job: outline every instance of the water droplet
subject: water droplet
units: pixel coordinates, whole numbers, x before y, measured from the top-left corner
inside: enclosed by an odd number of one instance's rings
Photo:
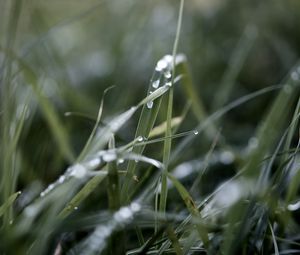
[[[9,223],[11,226],[13,224],[13,220],[10,220]]]
[[[167,69],[168,63],[163,59],[162,59],[158,61],[156,66],[155,70],[160,72],[161,71],[165,69],[166,67]]]
[[[120,164],[124,163],[124,159],[123,158],[119,158],[121,159],[118,159],[117,163]]]
[[[198,135],[199,134],[198,130],[195,130],[193,131],[194,135]]]
[[[149,101],[148,103],[147,101],[147,108],[150,109],[153,107],[153,101]]]
[[[166,79],[170,79],[172,76],[170,71],[169,70],[165,72],[164,75]]]
[[[40,197],[44,197],[45,196],[45,192],[41,192],[40,195]]]
[[[140,135],[137,139],[137,141],[141,142],[144,141],[144,138],[141,136]]]
[[[172,65],[173,63],[173,56],[169,55],[165,55],[163,59],[165,60],[168,65]]]
[[[295,211],[300,209],[300,201],[297,202],[292,204],[289,204],[287,208],[288,208],[289,211]]]
[[[132,217],[133,215],[132,211],[127,207],[122,207],[116,214],[115,212],[114,218],[118,221],[123,221],[128,219]]]
[[[59,182],[60,184],[64,182],[65,180],[65,176],[61,175],[58,180],[58,184]]]
[[[132,208],[130,209],[134,212],[137,212],[141,210],[141,205],[135,202],[133,202],[130,207]]]
[[[160,80],[159,79],[152,82],[152,87],[154,88],[158,88],[160,83]]]
[[[75,205],[74,210],[78,210],[78,207],[76,206]]]
[[[102,157],[104,161],[109,162],[110,162],[116,159],[117,156],[116,155],[114,152],[106,152]]]
[[[222,152],[220,156],[220,160],[223,164],[227,165],[232,163],[233,162],[235,158],[234,154],[230,151],[225,151],[223,152]]]
[[[170,87],[172,86],[172,82],[167,82],[166,85]]]
[[[71,176],[72,176],[79,179],[83,178],[86,174],[86,169],[83,165],[79,164],[75,164],[71,169],[70,177]]]
[[[93,168],[95,168],[99,166],[101,162],[101,159],[99,158],[96,158],[92,159],[92,160],[88,162],[88,167]]]
[[[136,159],[135,162],[138,163],[140,161]]]

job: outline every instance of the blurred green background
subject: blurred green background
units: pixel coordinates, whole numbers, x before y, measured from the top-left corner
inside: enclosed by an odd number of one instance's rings
[[[111,86],[116,86],[105,96],[104,111],[104,120],[127,109],[146,96],[149,81],[157,61],[166,54],[171,53],[175,35],[179,1],[171,0],[122,0],[98,1],[60,0],[44,1],[40,0],[18,1],[16,9],[12,12],[14,1],[1,0],[0,5],[0,22],[1,48],[0,59],[3,60],[5,52],[11,51],[34,71],[45,96],[51,100],[63,124],[66,128],[70,143],[75,155],[79,153],[92,129],[104,90]],[[197,95],[203,102],[208,115],[231,101],[256,90],[276,84],[280,84],[299,57],[300,49],[300,2],[296,0],[222,0],[186,0],[179,50],[186,55],[196,88]],[[22,170],[18,185],[20,189],[27,187],[35,180],[43,187],[57,178],[68,165],[68,160],[60,153],[39,107],[31,87],[19,77],[15,75],[12,81],[12,89],[15,93],[13,115],[17,116],[26,100],[30,98],[29,111],[21,138],[19,159],[22,164]],[[253,134],[255,128],[276,92],[261,96],[230,112],[218,124],[226,141],[235,148],[245,147]],[[117,136],[117,142],[121,144],[129,141],[133,138],[137,121],[135,116]],[[182,88],[178,85],[175,90],[174,116],[181,114],[187,100]],[[195,142],[195,146],[187,149],[185,157],[193,158],[208,150],[209,145],[199,137]],[[199,123],[191,111],[184,122],[180,131],[192,130]],[[65,112],[75,112],[86,117],[75,115],[65,116]],[[16,65],[11,72],[18,74],[20,67]],[[155,155],[155,146],[152,148],[151,154]],[[14,32],[14,22],[18,24]],[[164,120],[159,115],[159,123]],[[11,42],[7,38],[14,38]]]

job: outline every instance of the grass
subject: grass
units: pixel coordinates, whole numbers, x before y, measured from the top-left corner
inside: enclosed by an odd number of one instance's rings
[[[263,37],[262,31],[273,31],[272,24],[288,13],[292,24],[300,14],[296,2],[275,5],[270,1],[260,6],[259,19],[249,20],[256,7],[248,3],[238,4],[236,0],[229,0],[207,11],[211,16],[201,13],[196,2],[180,0],[175,7],[173,2],[135,3],[123,0],[123,7],[113,5],[122,2],[105,1],[85,10],[78,1],[79,10],[45,31],[43,25],[55,4],[47,6],[14,0],[5,2],[8,12],[2,17],[6,26],[1,31],[1,143],[0,254],[216,254],[299,254],[299,151],[300,65],[298,61],[300,49],[287,46],[298,39],[295,34],[281,36],[270,33]],[[59,43],[60,37],[51,38],[56,31],[66,26],[65,35],[82,40],[85,35],[100,30],[105,32],[108,39],[97,37],[109,50],[99,55],[95,50],[86,63],[85,72],[78,67],[88,54],[82,49]],[[169,39],[162,45],[153,39],[151,54],[156,56],[143,63],[147,49],[144,39],[149,44],[153,30],[159,33],[165,29],[161,36]],[[28,11],[32,11],[31,22],[40,33],[37,37],[25,24]],[[221,54],[227,38],[235,38],[230,54]],[[236,24],[227,10],[236,5],[236,12],[241,24]],[[31,51],[21,43],[28,43],[27,33],[34,37]],[[278,64],[278,72],[265,66],[270,59]],[[163,17],[166,27],[157,29],[157,24]],[[225,33],[229,26],[238,36]],[[197,63],[197,56],[202,56],[205,65]],[[172,55],[165,55],[173,41]],[[87,45],[100,48],[91,39]],[[274,46],[266,49],[265,39]],[[145,78],[149,72],[153,69],[152,79]],[[105,69],[109,70],[100,77],[98,72]],[[200,81],[207,82],[208,86],[198,86]],[[216,47],[220,37],[225,43]],[[273,15],[277,17],[274,21],[266,18]],[[263,69],[262,74],[256,69],[256,65]],[[290,29],[289,22],[281,23]],[[94,72],[94,66],[103,68]],[[216,76],[220,85],[215,87]],[[212,20],[221,26],[214,27]],[[73,61],[77,55],[81,61]],[[267,80],[271,73],[272,83]],[[82,34],[72,37],[80,30]]]

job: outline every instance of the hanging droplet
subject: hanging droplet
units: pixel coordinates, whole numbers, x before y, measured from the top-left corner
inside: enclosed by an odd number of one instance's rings
[[[171,72],[169,70],[164,73],[164,77],[167,79],[170,79],[172,76]]]
[[[152,87],[154,88],[158,88],[160,83],[160,80],[159,79],[152,82]]]
[[[149,101],[148,103],[147,101],[147,108],[150,109],[153,107],[153,101]]]
[[[199,131],[197,130],[195,130],[193,131],[194,135],[198,135],[199,133]]]
[[[121,159],[118,159],[117,163],[120,164],[124,163],[124,159],[123,158],[119,158]]]
[[[167,69],[168,63],[163,59],[162,59],[158,61],[156,66],[155,70],[160,72],[161,71],[165,69],[166,67]]]

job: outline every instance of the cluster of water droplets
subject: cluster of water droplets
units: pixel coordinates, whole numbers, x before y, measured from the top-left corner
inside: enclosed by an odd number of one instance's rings
[[[173,57],[170,55],[166,55],[158,61],[156,65],[153,77],[151,81],[151,88],[149,91],[149,95],[151,94],[162,85],[172,86],[172,80],[171,82],[172,77],[173,63]],[[148,101],[147,106],[150,110],[153,106],[153,101]]]
[[[86,248],[85,246],[85,251],[93,252],[95,251],[100,252],[105,248],[107,241],[107,240],[115,230],[131,222],[134,217],[134,215],[141,211],[141,206],[138,202],[134,202],[129,205],[130,206],[122,207],[117,211],[113,214],[112,219],[107,222],[107,224],[98,226],[93,233],[85,242],[87,246]]]

